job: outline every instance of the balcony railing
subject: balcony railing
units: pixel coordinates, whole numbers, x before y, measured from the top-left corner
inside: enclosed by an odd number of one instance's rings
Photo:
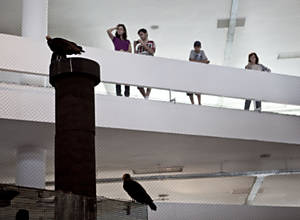
[[[86,53],[82,56],[98,61],[101,66],[101,76],[102,84],[96,88],[96,92],[102,94],[106,94],[107,85],[119,83],[134,86],[142,86],[154,88],[150,99],[166,101],[176,100],[176,102],[189,103],[188,97],[184,94],[187,92],[199,93],[203,94],[202,99],[203,105],[228,108],[243,109],[245,99],[258,100],[263,101],[263,111],[273,112],[296,115],[300,115],[300,77],[261,72],[213,65],[208,65],[156,57],[141,56],[132,54],[109,51],[93,48],[86,47]],[[0,66],[1,74],[0,81],[22,84],[27,84],[41,86],[49,86],[47,77],[49,64],[51,53],[47,47],[46,42],[38,42],[24,38],[10,35],[0,34]],[[137,92],[133,92],[131,97],[138,98],[140,97]],[[111,86],[111,91],[114,91],[113,86]]]

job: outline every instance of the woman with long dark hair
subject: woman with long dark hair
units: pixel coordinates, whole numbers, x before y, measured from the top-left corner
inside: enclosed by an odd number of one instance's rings
[[[116,27],[108,29],[107,31],[108,35],[112,41],[113,42],[115,51],[122,51],[131,53],[132,51],[131,45],[129,40],[127,38],[127,32],[126,28],[124,24],[118,24]],[[116,87],[116,92],[117,96],[122,96],[121,91],[121,85],[117,84]],[[124,95],[127,97],[129,97],[130,93],[130,87],[127,85],[125,85],[125,91]],[[115,34],[111,33],[115,30]]]
[[[248,55],[248,63],[245,67],[245,69],[260,71],[271,72],[271,70],[265,66],[259,63],[259,59],[257,54],[253,52]],[[255,111],[261,111],[261,101],[255,101]],[[245,102],[244,110],[249,110],[251,102],[251,100],[247,99]]]

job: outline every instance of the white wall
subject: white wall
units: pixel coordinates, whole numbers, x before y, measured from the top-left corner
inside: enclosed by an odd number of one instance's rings
[[[250,206],[228,205],[210,205],[200,204],[178,203],[157,203],[158,209],[156,212],[149,210],[149,220],[255,220],[300,220],[300,208],[296,207],[295,208],[289,207],[276,207]]]

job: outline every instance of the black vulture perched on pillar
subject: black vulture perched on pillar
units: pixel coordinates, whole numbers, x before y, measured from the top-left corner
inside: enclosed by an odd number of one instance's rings
[[[81,52],[86,52],[81,48],[83,47],[79,46],[75,43],[62,38],[51,38],[50,36],[46,36],[47,42],[49,47],[53,53],[51,58],[51,62],[55,61],[56,60],[65,59],[66,57],[66,55],[81,54]]]
[[[124,190],[128,193],[131,198],[140,203],[144,204],[149,205],[151,209],[156,211],[157,209],[156,205],[154,204],[152,199],[151,198],[147,193],[143,187],[137,182],[133,180],[129,174],[124,174],[122,180],[123,178],[123,186]]]

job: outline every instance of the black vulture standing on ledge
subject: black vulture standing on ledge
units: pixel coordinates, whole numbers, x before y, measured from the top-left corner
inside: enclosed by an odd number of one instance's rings
[[[123,186],[124,190],[128,193],[131,198],[140,203],[144,204],[149,205],[151,209],[156,211],[157,209],[156,205],[154,204],[152,199],[151,198],[147,193],[143,187],[137,182],[133,180],[129,174],[124,174],[122,180],[123,178]]]
[[[51,59],[51,63],[52,62],[56,60],[66,59],[66,55],[81,54],[81,52],[86,52],[81,48],[83,47],[79,46],[75,43],[62,38],[51,38],[50,36],[46,36],[47,42],[49,47],[53,52]]]

